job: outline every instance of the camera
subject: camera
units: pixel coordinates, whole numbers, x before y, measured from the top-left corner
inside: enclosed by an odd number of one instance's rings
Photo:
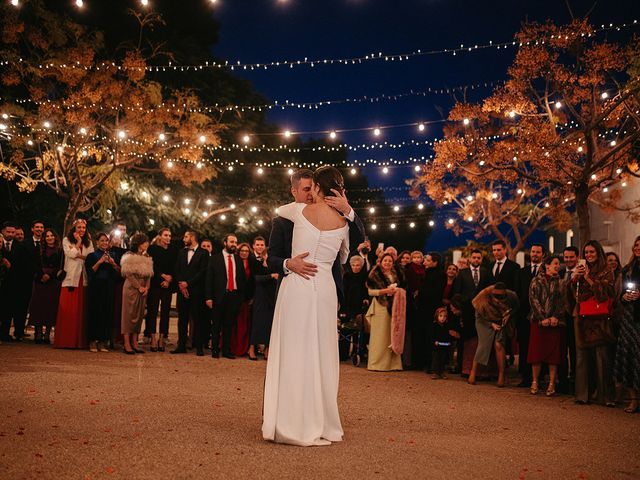
[[[626,286],[626,292],[632,294],[638,293],[638,287],[635,283],[631,282],[628,282]]]
[[[365,255],[369,253],[370,252],[370,248],[369,248],[365,246],[366,247],[364,247],[360,250],[362,254],[366,254]]]

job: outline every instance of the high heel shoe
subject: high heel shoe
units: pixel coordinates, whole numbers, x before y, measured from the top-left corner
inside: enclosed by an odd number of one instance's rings
[[[129,350],[123,349],[123,352],[128,355],[135,355],[136,352],[133,350]]]
[[[133,351],[137,354],[141,354],[145,353],[144,351],[136,348],[133,348]]]
[[[624,410],[625,413],[633,414],[634,413],[638,413],[640,410],[640,408],[637,400],[631,400],[629,404]]]
[[[555,388],[548,388],[546,391],[545,395],[548,397],[556,396],[555,395],[556,393]]]
[[[534,381],[531,384],[530,390],[530,394],[535,395],[539,392],[538,382]]]

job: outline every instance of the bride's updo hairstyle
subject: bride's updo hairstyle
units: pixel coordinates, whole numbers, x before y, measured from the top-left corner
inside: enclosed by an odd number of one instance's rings
[[[344,191],[344,180],[342,175],[339,170],[332,166],[322,166],[315,170],[313,177],[313,182],[319,186],[320,192],[323,196],[334,196],[332,189],[336,190],[342,194]]]

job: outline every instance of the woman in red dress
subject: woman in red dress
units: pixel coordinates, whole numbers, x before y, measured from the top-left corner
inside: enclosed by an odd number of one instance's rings
[[[529,317],[530,323],[530,339],[527,360],[532,366],[533,374],[533,380],[531,386],[531,394],[538,394],[538,382],[543,362],[549,365],[549,383],[546,393],[547,397],[554,395],[557,376],[557,367],[566,356],[565,336],[566,326],[565,320],[566,304],[566,285],[559,277],[560,259],[551,255],[544,260],[544,267],[532,281],[530,286],[529,295],[531,308]]]
[[[235,356],[243,356],[249,351],[249,338],[251,330],[251,305],[253,298],[253,283],[251,282],[252,276],[250,257],[252,253],[249,243],[242,243],[238,245],[238,253],[242,261],[242,265],[247,281],[247,289],[244,300],[241,305],[232,331],[231,346],[232,351]]]
[[[77,219],[73,224],[69,232],[62,242],[65,257],[64,268],[66,275],[63,281],[58,308],[55,332],[54,347],[59,348],[86,348],[85,301],[85,288],[87,284],[87,274],[85,268],[85,262],[86,256],[94,251],[89,234],[87,230],[85,220]]]

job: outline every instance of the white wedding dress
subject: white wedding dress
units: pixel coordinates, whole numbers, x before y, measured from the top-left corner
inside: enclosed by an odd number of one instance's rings
[[[343,265],[346,261],[349,253],[348,226],[328,231],[319,230],[305,218],[302,212],[307,205],[299,203],[292,203],[279,208],[279,215],[293,221],[292,257],[308,251],[309,255],[305,260],[317,265],[318,270],[315,276],[307,280],[296,274],[289,274],[282,280],[276,303],[270,340],[264,395],[262,432],[264,439],[301,446],[328,445],[333,442],[342,440],[343,432],[339,416],[337,401],[339,378],[339,360],[337,322],[338,303],[335,284],[332,274],[332,266],[338,254]]]

